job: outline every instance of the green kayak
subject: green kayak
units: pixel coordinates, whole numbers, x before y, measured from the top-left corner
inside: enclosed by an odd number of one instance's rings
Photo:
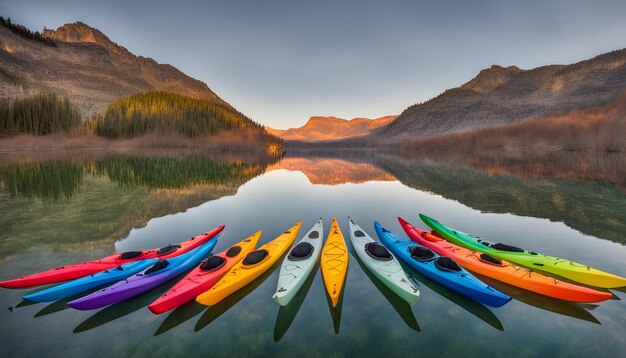
[[[452,243],[466,248],[472,250],[480,252],[512,262],[525,267],[549,273],[591,286],[606,288],[613,288],[626,286],[626,279],[622,277],[598,270],[583,264],[577,263],[570,260],[544,255],[512,246],[500,243],[490,243],[485,241],[480,238],[450,228],[427,216],[420,214],[420,218],[434,231],[445,239]]]

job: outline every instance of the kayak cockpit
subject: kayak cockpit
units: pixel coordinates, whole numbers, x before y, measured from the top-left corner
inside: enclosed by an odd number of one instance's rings
[[[518,247],[513,246],[501,243],[497,243],[489,245],[494,249],[502,251],[515,252],[524,252],[525,250]]]
[[[415,245],[410,247],[409,251],[412,258],[418,261],[423,262],[430,261],[434,259],[435,255],[433,251],[425,247],[417,245]]]
[[[461,271],[461,267],[452,259],[448,257],[444,256],[440,256],[442,257],[438,257],[435,261],[435,267],[442,271],[458,272]]]
[[[479,260],[486,263],[493,265],[499,266],[503,266],[502,262],[503,261],[499,259],[484,253],[483,252],[480,256],[479,254]]]
[[[389,251],[383,246],[374,242],[369,243],[365,244],[365,251],[367,255],[376,260],[381,261],[389,261],[393,260],[393,257]]]
[[[222,257],[218,256],[211,256],[202,262],[199,266],[200,269],[204,271],[213,271],[218,269],[225,265],[225,264],[227,260]]]
[[[160,256],[163,255],[171,253],[175,251],[182,246],[180,245],[167,245],[157,250],[156,254]]]
[[[125,260],[133,259],[139,257],[143,255],[143,252],[141,251],[127,251],[129,252],[124,252],[120,254],[120,259]]]
[[[144,272],[145,275],[151,274],[155,272],[159,271],[165,268],[169,265],[169,262],[166,260],[162,260],[157,262],[156,263],[145,271]]]
[[[295,246],[288,255],[288,259],[291,261],[300,261],[308,258],[312,255],[314,251],[314,247],[310,243],[306,242],[301,242]]]
[[[241,251],[242,250],[240,246],[233,246],[227,250],[226,255],[228,257],[233,257],[238,255]]]
[[[248,267],[256,265],[263,261],[265,258],[269,256],[269,252],[264,249],[260,249],[262,250],[256,250],[249,253],[245,257],[242,262],[243,266],[247,266]]]

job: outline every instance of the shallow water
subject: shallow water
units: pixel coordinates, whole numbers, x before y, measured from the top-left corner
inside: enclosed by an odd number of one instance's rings
[[[269,241],[299,220],[303,220],[302,235],[321,217],[326,231],[335,215],[347,240],[348,215],[375,238],[373,219],[406,238],[395,218],[399,216],[425,229],[417,214],[422,212],[460,230],[487,238],[570,259],[626,276],[626,199],[622,156],[595,154],[519,154],[471,156],[455,155],[344,153],[339,156],[327,153],[289,153],[285,159],[181,152],[172,154],[76,153],[0,155],[0,280],[75,262],[86,261],[122,251],[153,248],[180,241],[221,224],[227,225],[214,251],[220,251],[262,228],[261,244]],[[331,356],[401,354],[476,356],[495,353],[517,356],[561,356],[620,355],[626,348],[625,292],[613,289],[614,299],[597,304],[582,305],[551,299],[496,282],[486,281],[515,299],[499,309],[489,308],[457,294],[409,270],[419,284],[421,296],[417,303],[409,307],[365,270],[352,251],[341,309],[330,310],[318,268],[289,307],[281,308],[272,301],[279,271],[274,269],[218,305],[209,308],[193,303],[157,317],[145,307],[170,287],[173,282],[128,301],[96,311],[84,312],[67,309],[66,300],[45,304],[28,304],[20,296],[40,289],[0,290],[0,312],[1,356],[14,357],[42,355],[64,356],[109,355],[117,356],[226,355]]]

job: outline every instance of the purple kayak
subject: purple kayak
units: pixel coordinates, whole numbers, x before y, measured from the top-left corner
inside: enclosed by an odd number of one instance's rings
[[[92,310],[123,301],[138,295],[162,284],[174,278],[178,275],[198,265],[203,258],[209,254],[216,244],[218,236],[199,247],[187,253],[170,259],[158,261],[150,267],[130,277],[91,294],[72,301],[67,304],[71,307],[80,310]]]

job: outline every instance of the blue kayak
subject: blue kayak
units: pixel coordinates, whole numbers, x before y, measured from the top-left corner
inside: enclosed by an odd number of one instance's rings
[[[88,310],[95,309],[123,301],[138,295],[162,284],[174,278],[180,274],[198,265],[212,250],[216,244],[218,235],[213,239],[199,247],[193,250],[179,256],[165,260],[159,260],[150,267],[130,277],[84,297],[69,302],[68,305],[74,309],[83,310]]]
[[[401,238],[383,227],[377,222],[375,222],[375,229],[382,244],[388,248],[397,258],[403,261],[412,268],[436,282],[446,287],[491,307],[500,307],[510,301],[511,297],[505,295],[486,284],[461,267],[449,257],[439,255],[427,248],[419,245],[410,240]]]
[[[128,263],[106,270],[56,286],[31,294],[22,297],[23,299],[35,302],[46,302],[55,301],[68,298],[79,294],[94,288],[119,281],[146,269],[156,263],[159,259],[148,259]]]

